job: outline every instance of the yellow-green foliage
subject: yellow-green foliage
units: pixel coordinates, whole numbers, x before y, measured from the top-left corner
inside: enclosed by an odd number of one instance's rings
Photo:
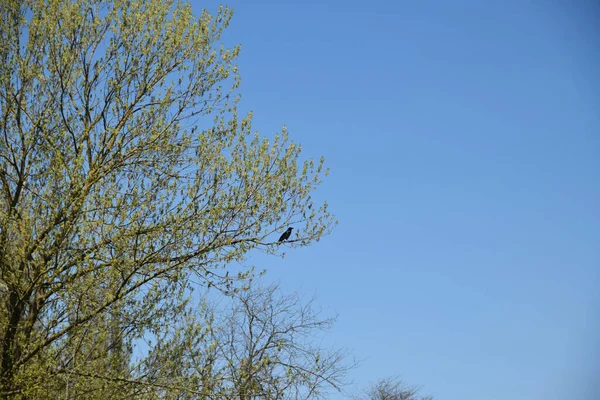
[[[196,387],[204,375],[173,372],[171,377],[140,370],[146,361],[131,359],[131,347],[138,338],[182,334],[168,331],[172,319],[194,310],[187,302],[195,284],[213,286],[230,294],[250,283],[251,271],[228,275],[227,263],[244,260],[250,250],[281,254],[276,235],[292,223],[296,229],[286,246],[306,246],[328,232],[333,221],[325,205],[313,205],[310,196],[324,173],[322,161],[299,163],[300,146],[290,142],[285,129],[271,141],[251,131],[251,115],[238,118],[234,93],[240,82],[234,62],[241,48],[223,48],[219,40],[233,13],[224,6],[217,13],[194,16],[189,3],[166,0],[0,0],[0,390],[6,397],[43,399],[68,398],[182,398],[201,395],[183,388]],[[170,357],[151,361],[176,368],[177,354],[156,352]],[[211,329],[184,325],[184,329]]]

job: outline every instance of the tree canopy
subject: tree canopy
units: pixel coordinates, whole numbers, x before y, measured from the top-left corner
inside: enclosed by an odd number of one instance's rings
[[[429,396],[422,396],[419,394],[420,388],[413,386],[409,386],[400,379],[396,377],[389,377],[385,378],[382,378],[371,384],[359,394],[353,396],[353,400],[433,400],[433,397]]]
[[[187,331],[189,339],[203,337],[198,332],[211,326],[193,322],[171,325],[169,321],[203,312],[191,298],[198,287],[213,287],[229,295],[250,288],[252,269],[230,275],[228,265],[245,260],[250,252],[260,251],[279,256],[284,248],[310,245],[328,233],[335,221],[324,204],[314,204],[311,195],[326,172],[322,161],[300,160],[300,146],[290,141],[284,128],[270,140],[252,131],[251,114],[240,117],[237,112],[239,76],[235,63],[240,47],[226,48],[220,42],[222,33],[229,23],[233,12],[224,6],[212,15],[206,10],[196,17],[189,3],[165,0],[0,0],[0,393],[7,398],[68,398],[76,393],[87,398],[196,398],[216,395],[213,391],[198,393],[197,387],[212,388],[215,382],[202,382],[211,374],[178,374],[175,356],[155,342],[147,354],[136,360],[132,358],[132,344],[147,337],[182,338],[181,346],[195,347],[180,336]],[[293,224],[295,233],[284,243],[277,242],[280,233]],[[172,374],[159,373],[170,362]]]

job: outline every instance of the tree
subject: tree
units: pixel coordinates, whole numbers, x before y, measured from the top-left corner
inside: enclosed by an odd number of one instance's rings
[[[354,400],[433,400],[433,397],[419,395],[419,388],[407,385],[399,379],[395,377],[388,378],[383,378],[372,384],[365,390],[361,394],[354,396]]]
[[[190,316],[198,312],[189,300],[197,286],[211,286],[231,295],[248,286],[251,268],[229,275],[228,264],[243,261],[252,250],[281,255],[283,247],[307,246],[329,232],[334,222],[325,205],[313,205],[311,195],[323,177],[323,160],[299,163],[300,147],[289,140],[285,129],[270,141],[252,132],[251,115],[238,118],[236,90],[240,80],[234,63],[240,47],[226,49],[218,43],[233,14],[228,8],[194,17],[190,4],[171,0],[0,0],[0,391],[3,397],[36,398],[122,398],[157,394],[151,390],[161,390],[165,398],[200,395],[187,390],[198,382],[158,374],[146,366],[171,364],[176,370],[176,354],[164,354],[154,348],[137,364],[132,358],[133,345],[141,339],[178,336],[182,331],[209,330],[210,326],[196,327]],[[272,235],[291,224],[299,228],[294,240],[279,244]],[[191,319],[174,331],[168,325],[183,314]]]
[[[212,341],[217,344],[217,353],[222,361],[222,376],[229,376],[231,381],[222,392],[231,392],[231,399],[245,399],[257,397],[263,399],[315,399],[323,397],[327,389],[333,388],[339,391],[344,384],[345,373],[353,366],[343,363],[346,354],[338,350],[328,350],[317,347],[312,343],[319,332],[329,329],[334,322],[333,318],[321,319],[313,306],[313,299],[303,304],[298,295],[280,295],[277,285],[266,288],[248,291],[242,294],[226,316],[221,326],[225,326]]]
[[[187,330],[184,334],[161,338],[161,348],[154,350],[157,361],[177,359],[177,369],[169,365],[163,368],[160,361],[151,365],[150,370],[169,375],[172,380],[199,377],[197,392],[211,385],[212,392],[219,393],[220,398],[233,400],[260,399],[312,399],[323,398],[328,389],[342,389],[346,372],[354,365],[344,362],[346,354],[339,350],[327,350],[313,345],[315,335],[331,327],[334,318],[320,318],[311,301],[303,303],[298,295],[282,295],[277,286],[267,287],[255,287],[236,296],[225,306],[216,307],[204,305],[202,314],[196,314],[195,323],[185,323],[181,326],[212,327],[209,329]],[[193,345],[185,345],[184,341],[192,341]],[[177,358],[167,355],[177,353]]]

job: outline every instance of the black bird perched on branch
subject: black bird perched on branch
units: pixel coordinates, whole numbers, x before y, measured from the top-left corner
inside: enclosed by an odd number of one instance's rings
[[[293,228],[291,227],[289,227],[280,237],[278,241],[278,242],[282,242],[288,239],[290,236],[292,232]]]

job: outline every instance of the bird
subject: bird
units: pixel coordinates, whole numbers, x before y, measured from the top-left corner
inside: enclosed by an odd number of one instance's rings
[[[292,232],[293,228],[291,227],[289,227],[280,237],[278,241],[278,242],[282,242],[288,239],[290,236]]]

